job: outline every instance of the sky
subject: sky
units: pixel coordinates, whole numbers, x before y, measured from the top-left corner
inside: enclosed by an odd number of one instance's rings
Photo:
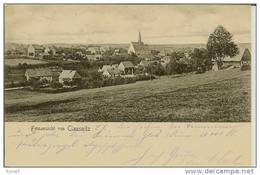
[[[248,5],[5,5],[5,41],[8,42],[44,44],[49,43],[71,43],[92,44],[111,43],[115,44],[124,43],[128,43],[132,41],[137,41],[139,31],[141,32],[144,43],[151,44],[177,44],[206,43],[209,35],[219,25],[223,25],[227,30],[233,34],[235,42],[250,42],[251,20],[251,7]]]

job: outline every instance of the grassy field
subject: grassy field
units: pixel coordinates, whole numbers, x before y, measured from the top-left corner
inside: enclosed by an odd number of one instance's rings
[[[175,78],[166,76],[156,80],[139,82],[132,84],[123,85],[93,89],[82,90],[57,94],[50,94],[30,92],[24,90],[12,92],[5,93],[5,117],[6,121],[23,121],[48,122],[53,121],[60,122],[77,121],[75,122],[92,121],[120,121],[137,122],[141,121],[172,122],[226,122],[230,121],[235,122],[250,121],[250,96],[251,92],[250,85],[250,71],[241,71],[237,69],[226,70],[215,72],[208,72],[204,74],[192,74],[182,77]]]
[[[25,74],[25,70],[23,69],[13,69],[13,70],[9,72],[5,72],[5,79],[4,83],[7,84],[11,84],[13,82],[22,82],[26,81]]]
[[[4,63],[6,64],[4,65],[11,66],[18,66],[19,63],[23,64],[25,63],[29,65],[39,64],[43,64],[47,62],[46,61],[33,59],[19,58],[15,58],[13,59],[5,59]]]
[[[32,97],[46,94],[47,93],[36,92],[38,91],[22,90],[8,90],[10,91],[5,91],[5,98],[9,99],[7,100],[13,99],[11,100],[21,99],[28,98]]]

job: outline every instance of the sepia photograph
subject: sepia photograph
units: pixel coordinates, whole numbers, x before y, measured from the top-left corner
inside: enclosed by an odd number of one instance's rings
[[[254,58],[251,49],[251,5],[128,5],[118,4],[82,5],[6,4],[4,10],[4,84],[5,122],[12,122],[251,122],[251,62]]]
[[[183,168],[214,167],[253,168],[256,164],[256,33],[256,4],[43,4],[7,4],[3,4],[4,36],[3,72],[4,98],[3,112],[4,138],[4,166],[8,168],[91,167],[179,167]]]

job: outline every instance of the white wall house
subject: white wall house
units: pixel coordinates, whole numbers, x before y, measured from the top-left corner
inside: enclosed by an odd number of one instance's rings
[[[118,70],[122,72],[124,73],[122,74],[134,74],[134,68],[135,68],[132,62],[130,61],[124,61],[120,63],[118,67]]]
[[[27,52],[29,57],[35,57],[35,50],[33,46],[31,44],[28,48]]]
[[[76,70],[63,70],[60,75],[59,78],[59,82],[63,84],[66,80],[66,82],[72,82],[70,81],[81,79],[81,77]]]

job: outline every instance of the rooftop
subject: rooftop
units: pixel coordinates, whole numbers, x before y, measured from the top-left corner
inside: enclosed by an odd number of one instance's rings
[[[30,77],[45,77],[52,76],[52,72],[51,69],[47,68],[37,68],[33,69],[28,69],[26,70],[26,74]]]

